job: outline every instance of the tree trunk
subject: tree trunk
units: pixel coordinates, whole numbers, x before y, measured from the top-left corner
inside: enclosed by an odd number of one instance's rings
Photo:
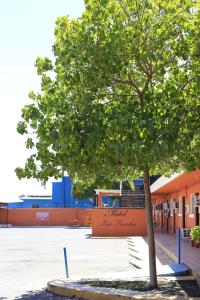
[[[149,251],[149,262],[150,282],[150,286],[154,288],[157,287],[157,277],[156,264],[155,247],[154,232],[153,227],[152,208],[151,199],[150,186],[149,169],[147,165],[144,170],[144,182],[145,202],[146,210],[147,230],[148,241]]]

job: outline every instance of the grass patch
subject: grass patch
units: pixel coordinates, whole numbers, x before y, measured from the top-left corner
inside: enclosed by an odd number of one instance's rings
[[[111,288],[129,290],[141,292],[148,292],[150,291],[155,294],[159,292],[160,294],[167,295],[176,295],[194,297],[200,297],[200,289],[195,280],[184,280],[182,281],[158,279],[158,287],[157,289],[153,289],[149,286],[149,282],[145,280],[125,281],[118,281],[90,280],[82,281],[79,283],[86,284],[93,286]]]

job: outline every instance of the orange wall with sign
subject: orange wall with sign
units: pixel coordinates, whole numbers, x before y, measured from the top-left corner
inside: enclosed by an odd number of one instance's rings
[[[147,234],[146,218],[146,214],[145,209],[133,209],[119,208],[115,209],[109,208],[97,208],[93,210],[92,236],[143,236]]]
[[[74,208],[20,208],[12,209],[2,208],[0,211],[0,224],[10,224],[14,226],[71,226],[75,225],[82,226],[92,226],[92,232],[94,236],[123,236],[146,235],[146,215],[144,209],[133,209],[119,208],[115,209],[109,208],[84,209]]]
[[[92,211],[88,209],[84,210],[77,208],[22,208],[10,209],[2,208],[0,211],[0,224],[10,224],[14,226],[70,226],[72,225],[87,226],[91,225],[92,215]]]

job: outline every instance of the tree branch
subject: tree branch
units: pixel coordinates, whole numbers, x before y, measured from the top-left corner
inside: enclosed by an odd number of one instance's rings
[[[130,17],[130,16],[127,11],[123,4],[123,1],[122,0],[118,0],[119,3],[122,9],[127,17],[129,21],[129,22],[133,24],[133,27],[135,25],[133,21]]]
[[[196,77],[197,76],[193,76],[193,77],[189,79],[182,85],[180,89],[181,91],[184,90],[187,85],[193,81]]]
[[[124,80],[119,78],[111,78],[111,80],[115,83],[119,83],[128,85],[133,87],[135,92],[136,92],[138,96],[142,93],[141,92],[140,90],[135,83],[131,80],[130,76],[129,74],[129,78],[128,80]]]

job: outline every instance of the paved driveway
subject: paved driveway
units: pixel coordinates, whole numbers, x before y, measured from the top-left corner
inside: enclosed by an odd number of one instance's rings
[[[130,271],[134,269],[129,264],[127,239],[123,238],[103,239],[91,238],[91,229],[84,229],[53,227],[55,228],[0,228],[0,299],[61,299],[59,298],[53,298],[46,294],[42,289],[46,287],[47,281],[58,278],[65,278],[65,272],[63,254],[63,247],[67,247],[69,274],[71,278],[97,277],[101,274],[107,277],[112,273],[117,272]]]

